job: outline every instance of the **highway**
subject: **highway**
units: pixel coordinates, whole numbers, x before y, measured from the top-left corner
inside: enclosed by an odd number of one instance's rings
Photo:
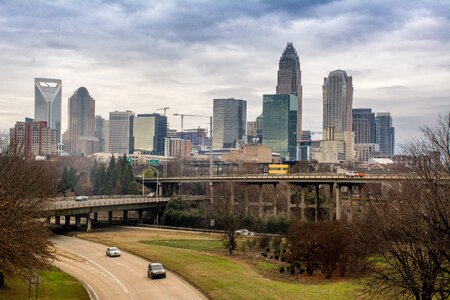
[[[104,245],[72,237],[62,236],[58,235],[53,238],[52,241],[56,247],[59,260],[54,262],[56,266],[80,280],[86,287],[92,299],[113,299],[118,300],[127,299],[131,300],[164,299],[207,299],[204,295],[178,276],[168,271],[166,279],[158,279],[152,280],[147,277],[147,268],[149,261],[127,252],[121,251],[121,256],[112,258],[105,256],[106,246]]]

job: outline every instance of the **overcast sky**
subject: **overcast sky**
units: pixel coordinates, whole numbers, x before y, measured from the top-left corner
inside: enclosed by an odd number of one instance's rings
[[[0,129],[7,129],[27,116],[34,117],[34,77],[61,79],[63,83],[62,132],[67,129],[67,100],[78,87],[85,86],[96,101],[96,113],[108,119],[108,112],[116,110],[131,110],[137,113],[151,113],[164,106],[169,106],[168,114],[171,127],[180,129],[180,119],[172,113],[212,115],[212,99],[233,97],[247,100],[248,120],[254,120],[262,111],[262,95],[275,92],[279,58],[287,42],[293,42],[300,58],[304,99],[303,128],[320,131],[322,127],[322,80],[332,70],[341,69],[353,76],[354,94],[354,108],[371,108],[377,112],[391,112],[396,130],[397,143],[401,143],[416,133],[418,126],[432,123],[436,116],[450,112],[450,4],[448,0],[436,1],[391,0],[343,1],[140,1],[79,1],[0,0]],[[207,127],[208,118],[185,119],[185,127]]]

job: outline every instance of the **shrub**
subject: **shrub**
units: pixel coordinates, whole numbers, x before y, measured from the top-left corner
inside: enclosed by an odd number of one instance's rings
[[[270,245],[270,237],[266,236],[260,236],[258,242],[259,242],[259,246],[261,249],[265,249],[269,247]]]
[[[279,259],[279,255],[275,255],[274,257],[276,261],[277,260]]]
[[[284,266],[281,266],[279,270],[280,273],[284,273],[285,271],[285,270]]]

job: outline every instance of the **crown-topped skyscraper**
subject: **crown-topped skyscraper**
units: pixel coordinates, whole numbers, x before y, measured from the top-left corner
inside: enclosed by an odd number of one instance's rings
[[[289,94],[297,96],[298,100],[297,121],[297,138],[299,142],[301,138],[302,120],[302,95],[301,74],[299,57],[292,43],[288,43],[280,59],[279,64],[278,76],[276,90],[276,94]]]

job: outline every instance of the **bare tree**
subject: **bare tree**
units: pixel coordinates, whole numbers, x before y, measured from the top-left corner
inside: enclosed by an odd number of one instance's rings
[[[367,292],[378,294],[383,293],[392,297],[401,297],[427,300],[432,299],[447,299],[450,295],[450,177],[450,140],[449,119],[445,117],[440,117],[435,125],[421,128],[422,136],[411,142],[405,146],[405,151],[409,158],[409,162],[405,170],[406,177],[404,181],[392,184],[390,189],[374,199],[370,200],[365,222],[361,226],[360,236],[364,242],[370,245],[376,259],[371,268],[372,272],[367,282]]]
[[[31,272],[45,267],[49,259],[53,258],[49,248],[51,244],[48,239],[50,235],[49,231],[43,224],[42,213],[47,203],[48,197],[56,192],[56,177],[45,162],[34,161],[24,155],[21,150],[6,147],[0,154],[0,287],[4,286],[4,275],[16,275],[24,277]]]

